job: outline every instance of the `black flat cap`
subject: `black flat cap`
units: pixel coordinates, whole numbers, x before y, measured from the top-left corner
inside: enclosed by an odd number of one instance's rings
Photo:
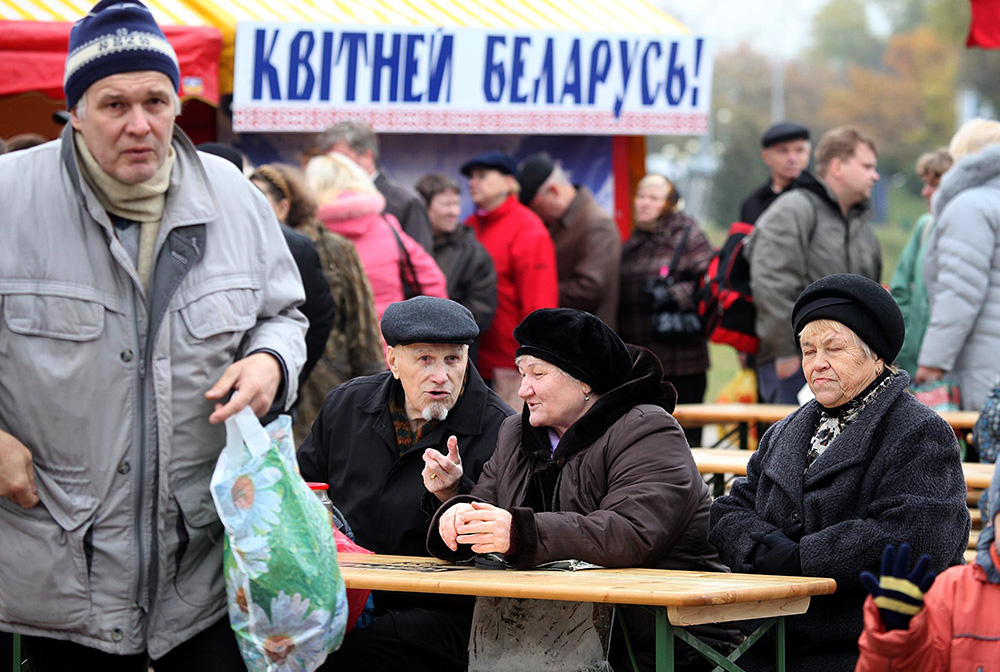
[[[625,344],[617,334],[601,320],[592,314],[569,308],[539,309],[529,314],[512,332],[519,345],[515,355],[532,355],[556,366],[576,378],[590,385],[599,394],[614,388],[631,371],[632,359]]]
[[[418,296],[407,300],[390,304],[384,311],[381,321],[381,332],[387,344],[393,346],[421,343],[471,344],[479,333],[479,329],[470,311],[455,301],[436,297]]]
[[[767,148],[783,142],[794,140],[810,140],[810,134],[809,129],[803,125],[791,122],[780,122],[770,127],[764,134],[762,138],[762,144],[763,148]]]
[[[499,151],[490,151],[477,156],[463,164],[460,171],[465,177],[470,177],[473,169],[480,168],[494,169],[504,174],[516,176],[516,164],[513,158]]]
[[[901,311],[889,292],[876,282],[863,276],[852,274],[835,274],[819,279],[808,286],[797,299],[792,309],[792,323],[797,342],[798,335],[807,323],[820,319],[829,319],[842,323],[852,330],[880,357],[887,363],[893,363],[901,348],[905,333],[905,327]]]
[[[529,157],[521,164],[517,178],[521,188],[519,197],[522,204],[528,206],[536,195],[539,189],[549,177],[555,168],[555,162],[545,153],[539,153]]]

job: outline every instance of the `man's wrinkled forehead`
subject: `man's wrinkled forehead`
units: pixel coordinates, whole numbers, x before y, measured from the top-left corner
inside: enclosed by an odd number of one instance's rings
[[[85,92],[89,99],[122,99],[158,97],[170,101],[173,91],[172,83],[168,77],[161,72],[149,70],[115,74],[100,79],[94,82]]]

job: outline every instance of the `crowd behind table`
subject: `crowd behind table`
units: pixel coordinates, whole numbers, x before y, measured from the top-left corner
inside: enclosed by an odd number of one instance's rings
[[[962,567],[970,520],[958,442],[947,424],[906,390],[914,384],[954,383],[966,410],[986,407],[1000,376],[1000,266],[1000,122],[975,119],[916,164],[928,204],[886,292],[869,197],[877,175],[878,142],[852,126],[833,129],[819,139],[810,171],[811,134],[802,124],[778,123],[761,140],[768,181],[747,197],[739,217],[756,226],[746,246],[761,348],[743,363],[757,371],[762,402],[796,403],[804,388],[813,398],[770,428],[731,491],[713,502],[688,448],[700,444],[700,429],[677,424],[673,404],[704,401],[708,363],[707,334],[666,342],[653,323],[652,287],[668,277],[671,302],[689,312],[714,251],[671,179],[651,173],[637,184],[632,232],[625,240],[592,194],[545,153],[516,159],[494,150],[405,186],[381,170],[378,136],[364,122],[342,121],[319,135],[306,165],[251,165],[235,146],[194,147],[176,125],[177,58],[164,39],[143,42],[148,58],[131,58],[111,36],[162,33],[139,0],[105,1],[73,26],[66,82],[69,123],[56,141],[20,136],[0,147],[0,200],[12,245],[0,246],[0,566],[0,632],[20,634],[33,672],[48,672],[81,661],[115,670],[186,669],[211,659],[215,670],[243,667],[226,618],[218,521],[206,492],[210,466],[225,441],[218,423],[247,404],[263,419],[292,414],[302,476],[326,484],[361,545],[377,553],[481,559],[522,568],[569,557],[605,566],[833,577],[839,589],[787,624],[790,669],[945,670],[1000,659],[996,524],[998,477],[975,563]],[[469,599],[375,593],[372,623],[354,628],[323,669],[466,670],[473,610]],[[622,612],[641,670],[654,668],[652,621],[636,610]],[[743,638],[736,626],[696,626],[690,631],[722,654]],[[608,654],[615,670],[628,669],[627,649],[616,627]],[[678,646],[678,670],[712,669],[693,649]],[[747,670],[772,669],[771,647],[741,657]],[[111,46],[92,59],[73,59],[95,39]],[[461,223],[458,196],[466,187],[476,209]],[[42,605],[37,587],[56,585]],[[67,394],[81,407],[67,415]]]

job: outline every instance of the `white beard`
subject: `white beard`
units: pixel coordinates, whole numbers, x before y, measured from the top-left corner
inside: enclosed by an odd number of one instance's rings
[[[421,414],[424,420],[428,421],[437,420],[442,421],[446,419],[450,409],[441,402],[432,402],[424,408]]]

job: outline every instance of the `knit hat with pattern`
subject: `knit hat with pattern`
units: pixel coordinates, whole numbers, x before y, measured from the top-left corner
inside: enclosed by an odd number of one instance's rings
[[[140,71],[160,71],[172,81],[175,90],[179,90],[180,72],[176,54],[148,8],[137,0],[101,0],[87,15],[75,23],[70,33],[69,50],[65,66],[64,89],[68,109],[72,109],[89,86],[100,79],[116,74]]]

